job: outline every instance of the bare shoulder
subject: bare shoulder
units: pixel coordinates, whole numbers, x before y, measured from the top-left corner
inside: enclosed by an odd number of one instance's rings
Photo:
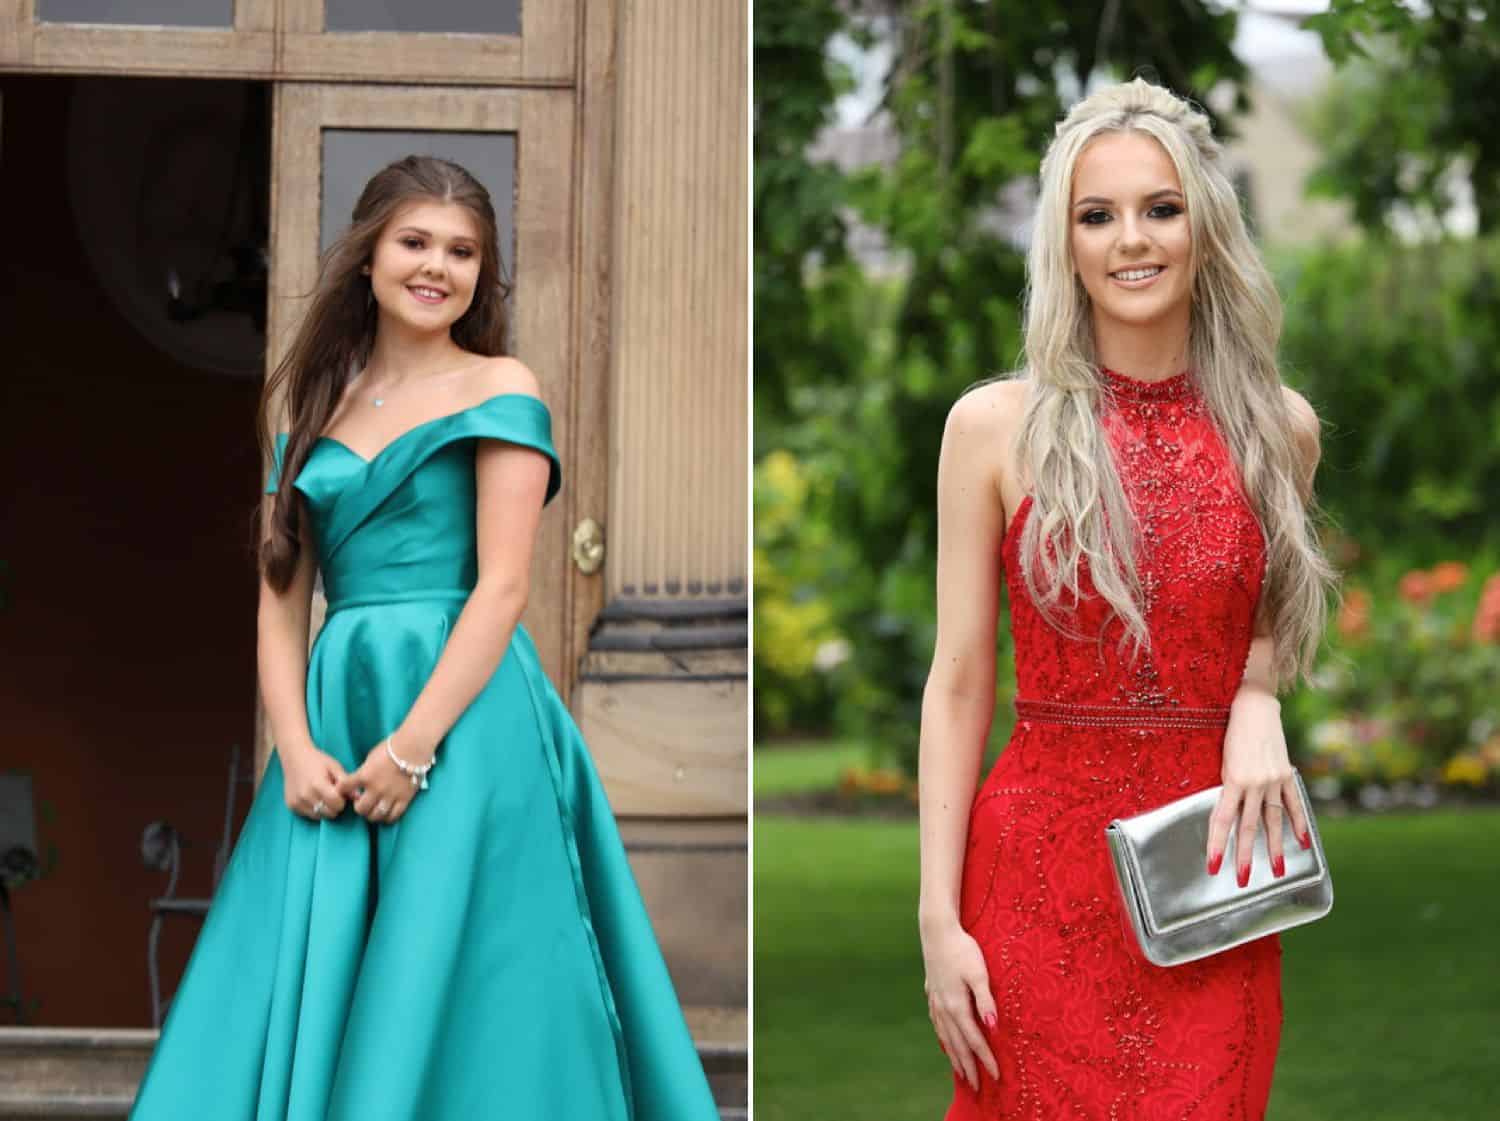
[[[1025,406],[1028,387],[1024,379],[1008,378],[982,384],[962,395],[949,410],[943,446],[987,476],[1004,497],[1007,509],[1014,507],[1019,489],[1014,461],[1014,444]]]
[[[536,376],[523,362],[512,356],[494,356],[483,361],[471,377],[479,395],[484,398],[513,393],[541,398],[540,384]]]
[[[966,441],[977,437],[983,443],[990,444],[999,439],[1009,440],[1017,426],[1024,408],[1026,384],[1016,378],[985,383],[963,394],[949,410],[947,432],[957,439]]]
[[[1314,464],[1318,456],[1321,430],[1321,423],[1316,412],[1303,395],[1290,387],[1283,385],[1282,391],[1292,422],[1294,437],[1305,458],[1311,458]]]
[[[1305,502],[1311,496],[1314,477],[1321,453],[1320,439],[1321,423],[1314,409],[1302,395],[1290,387],[1282,385],[1283,395],[1291,420],[1293,438],[1296,446],[1299,462],[1299,487]]]
[[[1320,429],[1320,422],[1316,412],[1303,395],[1289,386],[1282,385],[1283,396],[1300,438],[1304,435],[1309,435],[1316,439]]]

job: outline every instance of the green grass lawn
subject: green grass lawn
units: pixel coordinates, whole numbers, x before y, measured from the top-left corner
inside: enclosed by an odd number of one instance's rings
[[[754,793],[758,798],[835,787],[839,774],[847,767],[865,767],[869,765],[869,751],[861,744],[852,740],[814,743],[796,743],[757,748],[754,754],[753,781]]]
[[[1500,811],[1457,811],[1319,820],[1335,879],[1336,905],[1329,918],[1283,936],[1285,1025],[1269,1114],[1270,1121],[1480,1121],[1500,1113]],[[927,1020],[915,919],[918,866],[915,822],[796,820],[758,815],[754,835],[754,1102],[757,1121],[897,1121],[940,1118],[949,1098],[950,1075]],[[756,752],[756,793],[766,780],[792,790],[781,751]],[[837,768],[829,752],[807,752],[795,765],[803,771]]]

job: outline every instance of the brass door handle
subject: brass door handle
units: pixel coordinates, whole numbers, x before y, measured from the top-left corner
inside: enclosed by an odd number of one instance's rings
[[[602,563],[605,551],[602,528],[595,519],[588,517],[579,522],[572,535],[572,557],[579,570],[585,574],[594,574]]]

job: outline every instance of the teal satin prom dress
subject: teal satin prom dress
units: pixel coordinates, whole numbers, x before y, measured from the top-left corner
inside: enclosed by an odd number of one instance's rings
[[[274,752],[174,998],[130,1117],[142,1121],[717,1121],[717,1111],[605,797],[580,733],[542,669],[530,635],[519,625],[495,674],[443,739],[428,785],[395,825],[372,824],[347,809],[335,820],[310,821],[285,806],[281,763]],[[474,442],[493,438],[536,449],[552,461],[546,502],[562,484],[546,405],[525,394],[503,394],[407,431],[369,461],[330,437],[317,441],[295,482],[312,519],[329,611],[308,658],[306,704],[313,740],[350,770],[399,723],[430,675],[476,577]],[[287,437],[280,435],[267,493],[275,492]]]

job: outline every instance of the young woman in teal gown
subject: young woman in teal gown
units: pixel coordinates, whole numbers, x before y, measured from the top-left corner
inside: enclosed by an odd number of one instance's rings
[[[259,676],[275,749],[204,924],[130,1115],[136,1121],[712,1121],[718,1114],[588,750],[520,624],[539,513],[562,485],[548,411],[526,366],[504,355],[504,302],[494,213],[486,190],[457,164],[414,155],[384,168],[364,187],[349,229],[325,254],[309,312],[262,396],[260,432],[273,430],[273,405],[290,423],[275,437],[260,542]],[[327,593],[327,619],[309,650],[307,637],[315,570]]]

